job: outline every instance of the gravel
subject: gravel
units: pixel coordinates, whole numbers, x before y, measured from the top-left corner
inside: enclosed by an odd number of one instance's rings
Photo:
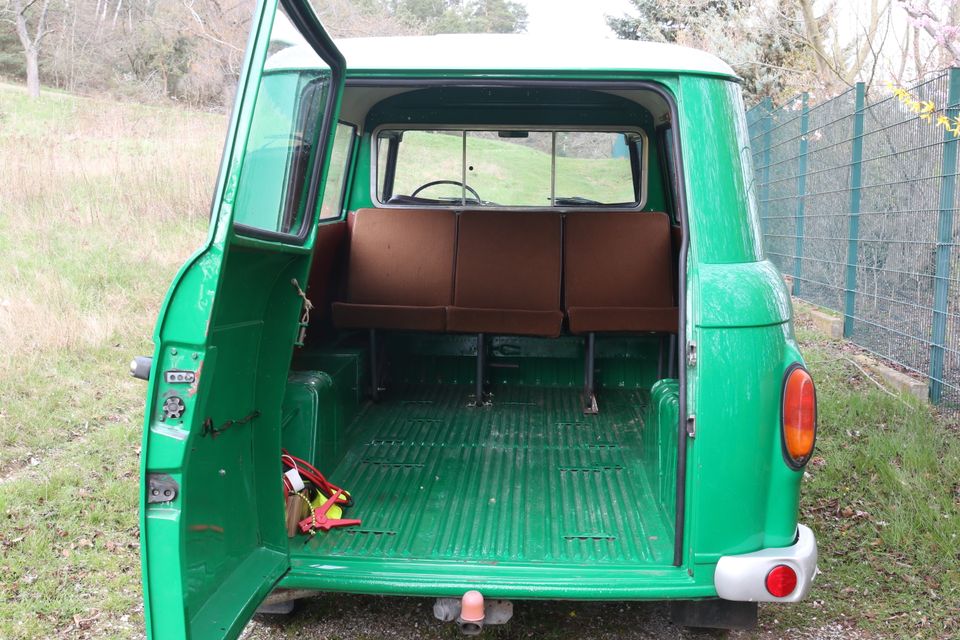
[[[669,605],[663,603],[617,602],[514,601],[514,618],[506,625],[487,628],[480,638],[510,639],[545,638],[560,640],[638,640],[642,639],[679,640],[726,638],[730,640],[793,638],[811,640],[854,640],[867,637],[855,630],[838,624],[798,631],[779,628],[777,621],[762,615],[759,630],[751,632],[731,632],[694,630],[675,626],[670,620]],[[327,594],[299,601],[293,613],[285,616],[257,615],[244,632],[241,640],[261,640],[287,638],[354,640],[371,640],[377,638],[404,640],[452,639],[461,637],[455,625],[434,620],[432,613],[432,600],[417,598],[380,597],[339,594]]]

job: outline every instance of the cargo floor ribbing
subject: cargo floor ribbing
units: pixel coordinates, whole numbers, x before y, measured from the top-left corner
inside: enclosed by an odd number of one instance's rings
[[[557,564],[670,565],[673,549],[667,516],[656,502],[641,466],[642,417],[646,394],[637,390],[603,390],[600,415],[584,416],[576,389],[516,387],[496,389],[492,406],[470,409],[470,387],[446,386],[395,388],[361,412],[347,430],[349,445],[341,462],[329,474],[331,480],[351,491],[356,503],[344,516],[363,519],[363,525],[292,540],[291,553],[300,558],[342,557],[480,562],[525,562]]]

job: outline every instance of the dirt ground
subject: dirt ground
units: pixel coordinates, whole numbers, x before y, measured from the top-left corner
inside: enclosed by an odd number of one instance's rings
[[[670,621],[669,605],[662,603],[626,602],[594,603],[551,601],[515,601],[513,618],[508,624],[498,627],[488,627],[480,637],[501,640],[527,639],[578,640],[702,640],[724,638],[731,640],[772,640],[790,636],[791,640],[855,640],[868,637],[859,631],[836,624],[800,631],[782,628],[776,619],[777,606],[761,607],[760,626],[753,632],[700,631],[678,627]],[[455,625],[437,621],[432,614],[432,600],[420,598],[394,598],[330,594],[299,601],[293,613],[285,616],[258,615],[248,626],[241,640],[261,640],[287,638],[307,638],[319,640],[372,640],[378,638],[405,640],[453,639],[461,636]]]

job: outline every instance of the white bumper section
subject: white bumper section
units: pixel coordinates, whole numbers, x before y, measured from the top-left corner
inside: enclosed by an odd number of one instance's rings
[[[806,596],[817,572],[817,546],[813,532],[801,523],[798,527],[798,538],[796,543],[789,547],[769,548],[741,555],[722,556],[717,564],[714,581],[718,596],[723,599],[734,601],[765,602],[797,602]],[[797,587],[788,595],[781,598],[772,596],[767,590],[765,584],[768,573],[778,565],[787,565],[797,573]]]

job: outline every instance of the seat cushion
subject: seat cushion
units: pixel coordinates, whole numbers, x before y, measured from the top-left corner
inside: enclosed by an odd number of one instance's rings
[[[568,213],[565,222],[564,295],[572,332],[610,331],[676,331],[676,303],[674,299],[674,264],[670,223],[666,214],[651,212],[597,212]]]
[[[562,271],[562,220],[557,212],[519,212],[467,211],[460,215],[457,242],[457,256],[453,306],[474,309],[508,309],[532,311],[561,311],[560,294]]]
[[[446,313],[444,307],[421,307],[394,305],[378,305],[335,302],[332,306],[332,315],[335,326],[346,328],[371,328],[400,330],[441,332],[445,330]]]
[[[351,232],[346,301],[355,304],[436,307],[449,305],[452,301],[454,257],[456,237],[456,215],[450,210],[387,209],[363,209],[357,211]]]
[[[470,333],[489,333],[513,335],[527,335],[549,337],[559,337],[563,318],[562,312],[558,310],[549,311],[504,309],[491,309],[456,307],[448,307],[446,325],[448,331]]]
[[[575,333],[604,332],[653,332],[674,333],[678,331],[678,307],[654,308],[611,307],[571,307],[567,310],[570,332]]]

